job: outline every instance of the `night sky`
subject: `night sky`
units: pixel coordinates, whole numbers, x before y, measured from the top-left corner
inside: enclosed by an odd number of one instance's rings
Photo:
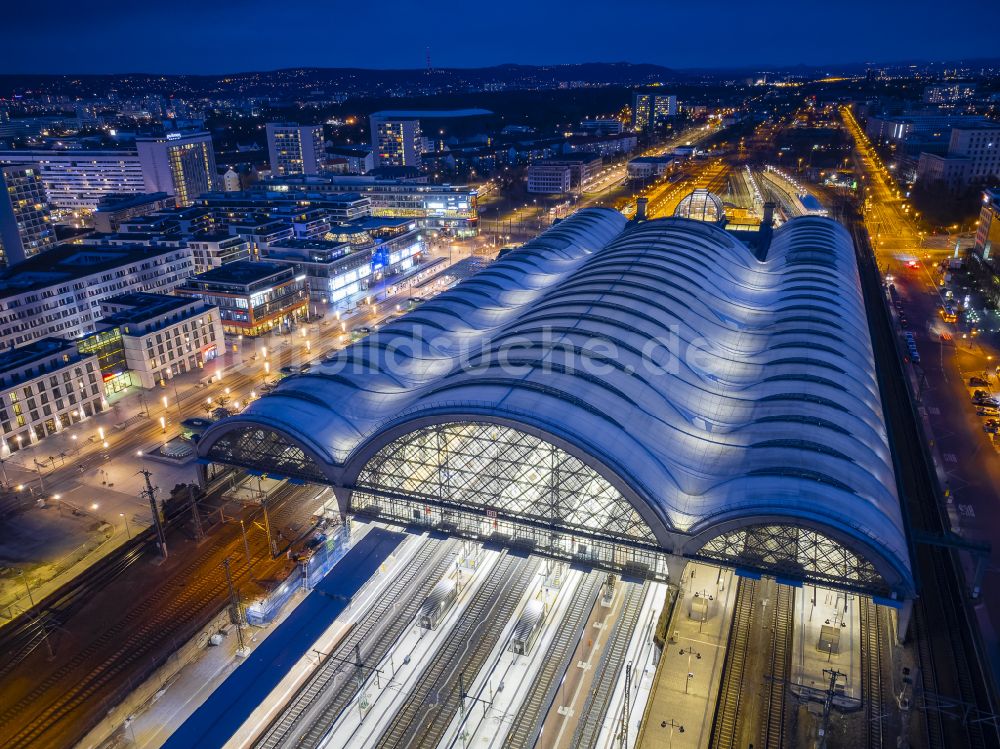
[[[528,64],[625,61],[654,63],[676,68],[756,66],[911,60],[949,60],[1000,55],[996,32],[996,0],[817,2],[655,0],[646,3],[635,0],[501,0],[497,2],[358,0],[262,0],[48,1],[5,0],[3,7],[0,73],[112,72],[216,73],[303,66],[390,68],[423,68],[428,45],[434,67],[477,67],[510,62]]]

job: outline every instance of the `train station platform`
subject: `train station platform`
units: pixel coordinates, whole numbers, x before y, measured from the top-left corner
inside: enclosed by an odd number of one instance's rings
[[[210,749],[223,746],[322,634],[349,605],[352,598],[406,538],[405,534],[374,527],[346,554],[316,588],[305,597],[295,609],[247,658],[172,735],[163,745],[167,749]]]
[[[656,669],[638,737],[634,745],[638,749],[696,749],[708,745],[725,656],[737,584],[733,571],[698,563],[688,563],[681,578],[681,590],[668,629],[668,640]]]
[[[793,649],[790,676],[793,691],[806,692],[824,692],[830,687],[832,672],[839,672],[836,681],[837,700],[846,708],[851,708],[851,700],[860,702],[862,695],[862,677],[860,646],[860,618],[857,595],[806,585],[795,590]]]

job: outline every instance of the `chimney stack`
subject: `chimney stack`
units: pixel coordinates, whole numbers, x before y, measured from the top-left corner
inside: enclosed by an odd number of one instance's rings
[[[775,206],[774,202],[769,201],[764,203],[763,210],[763,216],[761,224],[761,228],[771,228],[773,225],[773,219]]]

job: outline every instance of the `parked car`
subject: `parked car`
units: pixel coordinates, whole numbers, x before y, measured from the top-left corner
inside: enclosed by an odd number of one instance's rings
[[[969,384],[970,387],[989,387],[989,383],[982,378],[973,376],[975,377],[970,377]]]
[[[1000,408],[995,407],[991,406],[979,406],[976,411],[977,415],[987,417],[995,417],[1000,416]]]
[[[1000,422],[996,419],[991,418],[986,420],[983,424],[983,428],[984,432],[991,434],[996,434],[1000,429]]]

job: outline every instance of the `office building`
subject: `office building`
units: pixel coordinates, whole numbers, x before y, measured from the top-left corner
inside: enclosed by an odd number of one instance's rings
[[[244,238],[249,243],[252,259],[259,259],[273,243],[291,238],[294,234],[291,226],[285,221],[281,219],[273,219],[263,214],[261,215],[250,215],[245,218],[232,220],[226,225],[230,234]]]
[[[211,136],[208,132],[174,130],[161,135],[140,137],[136,139],[136,147],[142,171],[145,192],[165,192],[175,197],[176,204],[181,207],[191,205],[198,196],[213,189],[216,178],[216,166]]]
[[[379,279],[403,274],[413,268],[423,254],[424,246],[416,230],[404,231],[393,236],[373,238],[372,234],[378,234],[379,219],[371,219],[356,226],[339,226],[331,232],[335,240],[291,239],[274,243],[268,248],[266,261],[290,266],[296,274],[307,276],[310,297],[313,302],[345,309]]]
[[[638,140],[634,133],[604,136],[575,137],[564,142],[562,146],[562,153],[593,153],[605,157],[631,153],[637,148]]]
[[[122,246],[97,246],[67,245],[57,247],[0,272],[0,348],[14,348],[48,336],[75,339],[94,331],[96,322],[102,315],[100,304],[107,297],[134,291],[167,292],[193,273],[193,264],[190,248],[133,244]]]
[[[652,129],[654,130],[662,126],[670,119],[678,115],[678,104],[676,95],[647,92],[633,92],[633,129],[638,132]]]
[[[318,174],[322,169],[324,158],[324,148],[323,129],[321,125],[300,125],[288,123],[267,123],[266,130],[270,167],[273,176],[286,176],[296,174]]]
[[[370,201],[370,215],[377,217],[418,219],[424,228],[442,229],[458,236],[473,236],[478,227],[478,193],[476,189],[458,185],[433,185],[394,180],[379,180],[370,176],[326,176],[318,177],[299,176],[273,180],[266,187],[320,196],[342,193],[356,193]],[[317,198],[309,197],[310,204],[319,205]]]
[[[174,207],[174,198],[166,193],[161,192],[150,194],[114,194],[104,196],[97,205],[92,217],[94,228],[97,232],[108,233],[118,232],[123,223],[127,222],[134,218]]]
[[[175,375],[199,369],[224,351],[224,334],[219,310],[199,299],[169,295],[144,293],[131,293],[107,298],[102,303],[103,316],[97,323],[97,333],[81,342],[81,349],[86,350],[88,343],[106,340],[103,346],[95,345],[94,350],[111,349],[105,356],[109,359],[117,358],[115,348],[120,348],[120,369],[129,374],[130,384],[149,389],[163,385]],[[106,371],[102,365],[104,379],[121,375],[118,370]]]
[[[564,164],[551,164],[545,161],[541,161],[529,165],[527,172],[527,192],[534,194],[558,194],[567,193],[571,190],[572,180],[572,175],[570,167]]]
[[[1000,123],[983,123],[976,125],[956,127],[952,129],[948,150],[949,157],[965,158],[969,160],[969,168],[967,179],[971,181],[986,180],[1000,180]]]
[[[620,120],[613,118],[594,118],[592,119],[586,119],[580,122],[579,127],[580,132],[592,135],[615,135],[623,133],[623,126]]]
[[[231,234],[227,231],[215,231],[210,233],[195,234],[186,239],[186,244],[191,248],[195,274],[202,273],[234,261],[252,259],[250,241],[242,236]]]
[[[920,154],[917,169],[917,181],[942,184],[949,190],[957,191],[974,182],[981,182],[1000,179],[1000,125],[986,123],[952,128],[946,155],[925,152]]]
[[[627,165],[627,176],[629,180],[644,180],[653,179],[666,173],[674,162],[674,158],[670,156],[642,156],[630,160]]]
[[[101,375],[95,356],[81,354],[73,342],[58,338],[41,338],[21,347],[0,353],[0,430],[2,434],[0,458],[6,458],[11,454],[105,409],[107,405],[101,384]]]
[[[603,164],[603,160],[600,155],[591,152],[571,153],[536,162],[530,166],[567,167],[570,172],[570,187],[573,191],[586,189],[597,175]]]
[[[292,225],[299,236],[307,236],[323,229],[322,222],[348,221],[370,215],[372,202],[368,197],[354,192],[336,193],[328,190],[318,191],[293,189],[289,185],[306,186],[313,184],[325,184],[326,177],[311,177],[300,175],[255,186],[250,190],[231,193],[219,192],[202,195],[199,202],[204,208],[218,214],[218,224],[240,223],[246,221],[257,223],[265,219],[281,219]]]
[[[878,114],[869,116],[865,124],[865,132],[874,142],[899,144],[915,136],[945,135],[954,128],[979,125],[987,122],[985,118],[967,115],[948,113],[942,114],[938,109],[928,112],[909,112],[896,115]]]
[[[12,266],[53,247],[56,241],[51,221],[51,213],[37,165],[0,166],[0,250],[2,250],[4,263],[8,266]]]
[[[40,172],[48,201],[53,208],[77,211],[93,211],[105,197],[118,194],[141,194],[145,191],[142,168],[137,152],[133,149],[109,150],[89,150],[83,149],[61,150],[32,149],[0,151],[0,164],[36,164]]]
[[[192,277],[173,290],[178,296],[193,297],[219,308],[223,329],[228,334],[252,337],[288,326],[308,314],[309,297],[306,276],[285,265],[269,262],[237,261]]]

